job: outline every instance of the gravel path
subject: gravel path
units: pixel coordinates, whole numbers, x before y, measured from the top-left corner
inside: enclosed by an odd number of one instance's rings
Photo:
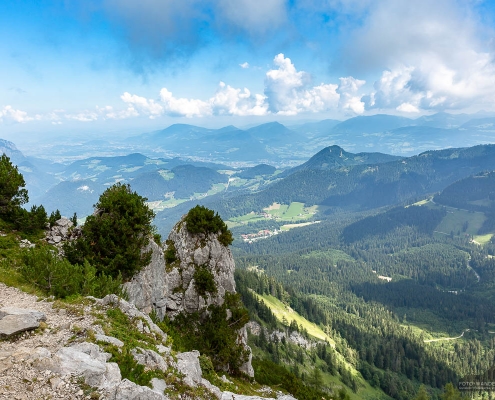
[[[90,313],[91,307],[86,307],[82,316],[82,305],[79,312],[70,310],[53,308],[54,302],[44,300],[38,301],[37,297],[0,283],[0,307],[14,307],[32,309],[43,312],[47,317],[46,328],[24,333],[14,339],[0,341],[0,399],[16,400],[29,399],[76,399],[91,398],[85,395],[75,381],[63,380],[53,373],[36,369],[36,355],[49,350],[52,354],[69,343],[70,339],[76,338],[78,332],[83,332],[92,326],[94,320]]]

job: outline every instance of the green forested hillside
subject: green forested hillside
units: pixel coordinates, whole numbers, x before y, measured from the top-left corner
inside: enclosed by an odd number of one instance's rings
[[[321,223],[250,244],[237,242],[234,248],[238,267],[251,270],[240,282],[259,293],[271,294],[319,326],[333,338],[337,338],[362,375],[371,385],[380,388],[394,399],[409,399],[415,396],[421,384],[425,384],[433,398],[440,395],[440,389],[450,382],[454,384],[465,375],[485,372],[492,363],[494,356],[492,331],[495,324],[495,308],[489,299],[495,294],[495,259],[490,256],[495,250],[489,243],[484,248],[470,242],[469,237],[437,235],[433,232],[446,215],[446,211],[425,206],[396,207],[371,217],[336,215]],[[269,321],[263,313],[258,313],[261,320]]]
[[[486,145],[463,149],[452,149],[426,152],[406,159],[373,165],[363,165],[347,166],[329,170],[313,169],[301,170],[271,185],[258,193],[233,197],[222,201],[216,207],[225,218],[245,214],[251,211],[259,211],[275,202],[286,204],[296,201],[308,205],[321,204],[331,208],[358,209],[368,209],[401,203],[419,196],[441,190],[457,180],[486,169],[495,168],[495,145]]]

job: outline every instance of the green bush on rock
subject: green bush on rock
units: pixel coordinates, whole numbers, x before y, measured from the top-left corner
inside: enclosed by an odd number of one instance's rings
[[[151,261],[151,251],[143,252],[144,248],[149,244],[150,237],[154,234],[154,228],[151,223],[155,215],[145,203],[147,199],[132,191],[130,186],[117,183],[106,190],[100,197],[98,202],[95,206],[96,210],[95,214],[87,218],[85,223],[82,227],[82,236],[78,239],[67,244],[64,248],[67,258],[74,264],[81,264],[86,260],[96,267],[98,274],[106,274],[115,278],[121,273],[124,280],[129,279]]]
[[[207,235],[211,233],[219,234],[218,239],[225,247],[233,243],[233,235],[225,223],[218,214],[214,212],[214,211],[203,206],[197,205],[189,211],[185,218],[187,231],[193,234],[203,234]]]
[[[194,280],[194,286],[197,293],[203,297],[206,297],[207,293],[213,294],[217,294],[217,289],[213,274],[207,267],[203,265],[196,268],[193,276]]]
[[[224,302],[222,306],[211,305],[202,313],[180,314],[172,321],[156,321],[159,327],[169,334],[178,350],[185,351],[198,350],[202,355],[209,357],[216,371],[227,370],[232,374],[238,374],[240,366],[247,361],[248,352],[242,344],[238,342],[239,331],[249,320],[249,315],[242,303],[239,294],[226,293]]]

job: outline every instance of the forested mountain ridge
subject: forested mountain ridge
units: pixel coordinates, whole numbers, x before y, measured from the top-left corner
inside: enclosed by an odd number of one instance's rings
[[[275,202],[287,204],[294,202],[301,202],[307,205],[320,204],[326,206],[353,209],[368,209],[405,202],[416,197],[441,190],[455,181],[480,171],[495,168],[495,145],[482,145],[469,148],[451,149],[424,152],[416,156],[379,164],[363,165],[352,165],[329,170],[313,169],[300,170],[275,183],[257,193],[239,196],[218,202],[218,211],[226,218],[237,215],[241,215],[251,211],[259,211]]]
[[[340,167],[356,165],[379,164],[400,159],[400,157],[379,153],[360,153],[354,154],[346,151],[339,146],[334,145],[325,148],[317,153],[306,162],[296,167],[290,169],[285,174],[291,174],[301,170],[305,170],[309,169],[314,170],[326,170],[337,169]]]

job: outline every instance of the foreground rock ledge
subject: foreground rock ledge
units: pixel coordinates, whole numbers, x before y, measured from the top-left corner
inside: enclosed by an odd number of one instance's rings
[[[6,338],[26,331],[35,329],[39,327],[41,321],[46,321],[46,317],[44,313],[36,310],[11,307],[5,307],[0,309],[0,338]]]

